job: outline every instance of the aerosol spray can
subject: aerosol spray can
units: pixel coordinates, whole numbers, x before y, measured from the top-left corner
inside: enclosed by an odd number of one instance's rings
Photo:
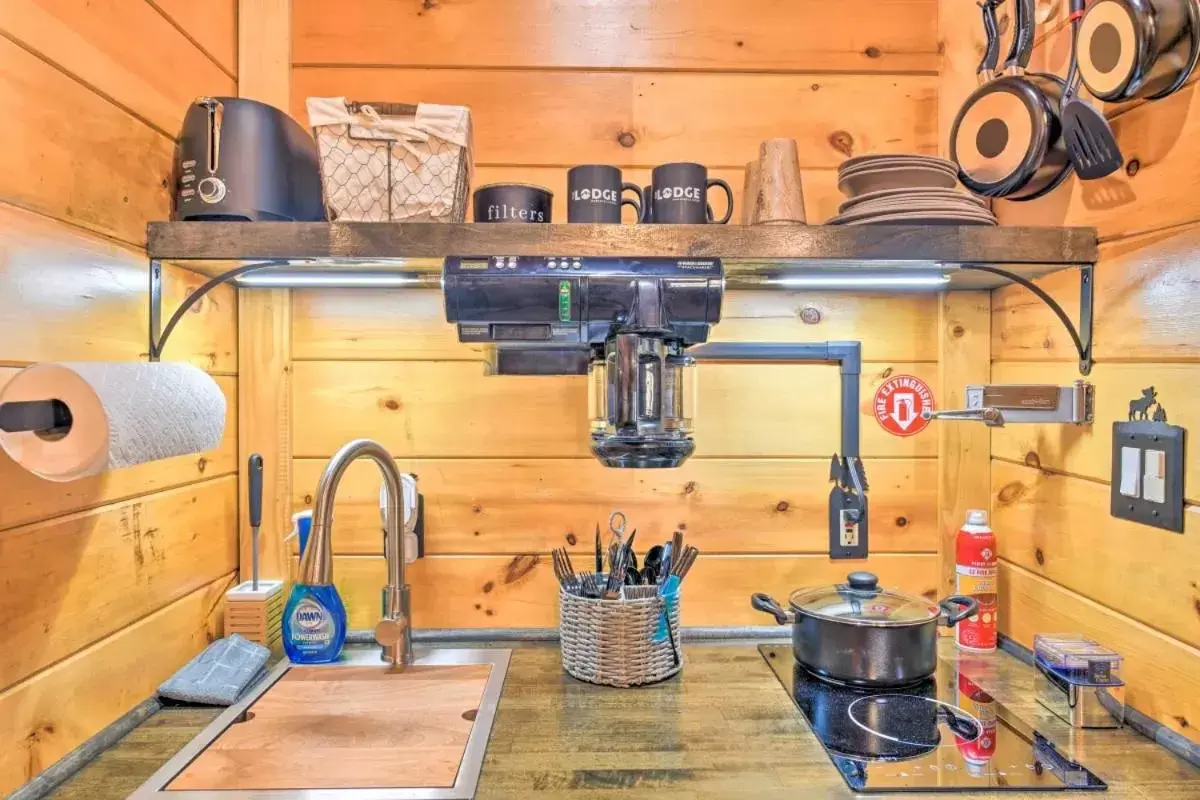
[[[971,510],[956,537],[956,593],[973,597],[980,603],[977,613],[955,627],[957,645],[960,649],[974,651],[991,651],[997,647],[997,620],[998,602],[996,537],[987,523],[987,511]]]

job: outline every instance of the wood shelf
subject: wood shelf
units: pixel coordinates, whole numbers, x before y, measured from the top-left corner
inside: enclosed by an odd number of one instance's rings
[[[425,275],[440,274],[441,259],[450,256],[716,257],[723,260],[731,288],[745,288],[781,276],[857,270],[946,273],[950,278],[950,289],[991,289],[1009,282],[999,275],[963,270],[963,265],[992,265],[1029,279],[1069,267],[1093,264],[1097,258],[1097,233],[1091,228],[1022,228],[967,226],[793,226],[676,225],[516,225],[478,224],[166,222],[148,225],[148,253],[151,259],[189,262],[185,266],[212,277],[240,265],[270,260],[286,271],[355,272],[386,272]]]

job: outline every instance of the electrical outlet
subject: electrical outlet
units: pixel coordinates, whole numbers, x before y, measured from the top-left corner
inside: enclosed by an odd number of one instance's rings
[[[840,513],[840,544],[846,548],[853,548],[859,546],[859,528],[857,522],[852,522],[847,519],[847,510],[843,509]]]

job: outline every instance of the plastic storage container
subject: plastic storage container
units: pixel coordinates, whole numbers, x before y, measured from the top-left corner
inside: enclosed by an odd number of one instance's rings
[[[1114,651],[1086,637],[1076,634],[1036,634],[1034,640],[1034,651],[1037,659],[1064,677],[1075,682],[1102,685],[1120,683],[1122,657]]]
[[[1076,728],[1115,728],[1123,725],[1125,708],[1124,695],[1124,682],[1121,677],[1122,657],[1116,652],[1080,635],[1070,634],[1042,634],[1034,636],[1035,664],[1039,673],[1036,690],[1039,703]]]

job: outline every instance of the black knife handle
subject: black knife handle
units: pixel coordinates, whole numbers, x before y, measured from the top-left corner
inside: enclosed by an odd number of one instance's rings
[[[263,459],[260,454],[254,453],[249,457],[247,469],[248,473],[249,499],[249,521],[252,528],[261,526],[262,512],[263,470]]]

